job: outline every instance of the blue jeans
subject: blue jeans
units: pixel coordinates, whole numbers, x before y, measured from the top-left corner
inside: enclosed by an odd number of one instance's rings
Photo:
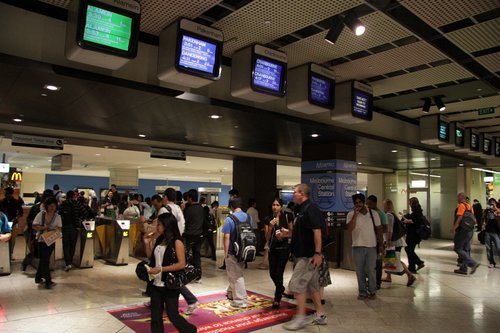
[[[474,230],[467,231],[460,228],[456,231],[454,238],[454,250],[458,255],[461,262],[460,270],[467,273],[467,267],[473,267],[478,263],[471,258],[470,253],[470,243],[474,234]]]
[[[493,250],[493,246],[496,250],[497,256],[500,256],[500,236],[496,233],[489,232],[485,232],[485,244],[487,253],[487,257],[489,264],[497,265],[494,259]]]
[[[359,296],[367,297],[371,294],[375,294],[376,290],[376,268],[377,252],[376,247],[353,247],[353,259],[356,269],[357,278],[358,282],[358,292]],[[366,277],[368,277],[368,291],[366,285]]]

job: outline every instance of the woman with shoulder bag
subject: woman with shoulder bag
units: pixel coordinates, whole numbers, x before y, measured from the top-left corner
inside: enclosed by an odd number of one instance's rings
[[[273,218],[269,222],[269,226],[266,233],[266,239],[269,245],[269,270],[270,276],[275,285],[275,292],[274,301],[272,307],[275,308],[279,308],[282,296],[285,289],[283,285],[283,274],[290,255],[290,246],[288,240],[292,234],[292,230],[293,217],[282,211],[283,203],[281,199],[277,198],[272,203]]]
[[[44,204],[45,210],[40,211],[36,216],[33,222],[33,229],[38,232],[36,238],[37,238],[39,249],[39,256],[40,258],[35,279],[36,284],[43,283],[43,279],[45,279],[45,288],[50,289],[56,285],[51,279],[50,270],[50,258],[55,247],[55,243],[49,246],[44,242],[41,236],[45,231],[60,231],[62,226],[62,222],[61,218],[57,212],[57,201],[54,197],[50,197],[45,200]]]
[[[177,330],[180,332],[192,333],[197,332],[196,326],[192,325],[183,317],[179,313],[179,301],[180,289],[169,289],[166,284],[167,274],[162,273],[179,271],[185,269],[186,264],[185,249],[179,230],[176,217],[169,213],[165,213],[158,216],[157,232],[160,235],[157,240],[151,256],[149,274],[156,275],[153,284],[151,291],[151,333],[164,333],[163,318],[163,311],[165,307],[169,319]]]
[[[485,216],[485,222],[482,227],[484,231],[484,243],[486,247],[486,250],[488,262],[488,268],[492,268],[496,267],[496,263],[494,259],[494,252],[493,248],[495,248],[498,256],[500,256],[500,227],[497,221],[497,218],[500,214],[500,209],[497,208],[497,201],[493,198],[489,198]]]
[[[417,197],[413,197],[409,199],[409,203],[411,210],[411,214],[404,217],[400,220],[406,225],[407,230],[406,239],[407,246],[405,248],[409,262],[408,267],[409,271],[414,274],[426,265],[424,263],[415,252],[415,248],[421,241],[421,240],[417,233],[417,229],[420,227],[423,216],[423,211]]]

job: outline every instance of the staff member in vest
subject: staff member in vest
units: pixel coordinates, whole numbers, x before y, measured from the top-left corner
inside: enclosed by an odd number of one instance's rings
[[[62,224],[61,218],[57,212],[57,200],[53,197],[48,197],[44,203],[45,211],[42,211],[37,214],[33,222],[33,229],[37,231],[37,235],[40,259],[35,279],[36,284],[43,283],[43,279],[45,279],[45,288],[50,289],[56,285],[51,279],[50,270],[50,257],[55,247],[55,243],[49,246],[44,242],[40,235],[45,232],[50,231],[60,231]]]
[[[237,231],[235,221],[228,216],[225,220],[222,230],[224,237],[224,249],[226,269],[229,285],[227,291],[227,296],[231,301],[230,305],[235,308],[247,308],[247,295],[243,273],[244,267],[244,262],[238,262],[234,245],[237,240]],[[247,213],[243,212],[241,208],[241,199],[238,197],[234,197],[229,200],[228,207],[236,218],[242,222],[247,220]]]
[[[157,231],[159,235],[150,260],[151,269],[147,272],[156,276],[151,289],[151,333],[164,333],[163,316],[163,311],[165,307],[169,319],[177,330],[180,332],[192,333],[197,332],[196,326],[189,323],[185,318],[180,315],[178,310],[180,290],[167,288],[165,282],[168,276],[163,272],[172,272],[182,270],[186,266],[185,250],[177,223],[177,219],[171,213],[165,213],[158,216]]]
[[[455,223],[452,228],[452,232],[454,233],[454,251],[458,254],[460,261],[460,268],[455,270],[454,273],[459,274],[467,275],[467,266],[471,269],[469,274],[474,274],[479,264],[470,257],[470,252],[465,249],[472,239],[474,232],[473,228],[468,230],[461,225],[466,211],[471,211],[472,215],[471,218],[475,219],[473,209],[467,201],[465,193],[460,192],[457,196],[458,203]]]
[[[321,253],[322,245],[322,234],[321,230],[324,224],[322,214],[318,207],[310,201],[310,187],[306,184],[299,184],[294,186],[293,193],[293,201],[300,206],[297,209],[297,214],[293,228],[292,244],[291,251],[295,258],[295,265],[293,273],[289,283],[289,290],[294,293],[294,296],[297,301],[297,313],[293,320],[283,326],[286,330],[298,330],[303,328],[310,323],[307,319],[305,311],[306,295],[309,292],[313,301],[316,312],[315,320],[314,318],[311,324],[320,325],[327,325],[327,318],[322,305],[321,300],[319,280],[319,269],[322,264],[323,257]],[[283,232],[282,237],[290,236],[290,232]]]

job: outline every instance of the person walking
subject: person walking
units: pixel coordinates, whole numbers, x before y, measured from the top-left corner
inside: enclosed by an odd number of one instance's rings
[[[416,253],[415,250],[416,246],[421,242],[421,240],[417,232],[418,229],[422,223],[423,215],[423,211],[419,203],[418,198],[414,197],[409,199],[409,203],[411,210],[411,214],[404,216],[401,221],[405,224],[407,229],[406,240],[407,245],[405,248],[405,252],[407,253],[408,261],[408,268],[411,273],[415,274],[419,270],[426,266],[425,264]]]
[[[497,203],[494,198],[490,198],[488,202],[487,208],[485,211],[485,222],[482,226],[485,233],[485,237],[484,239],[485,243],[488,262],[488,268],[492,268],[496,267],[496,263],[494,259],[493,247],[495,248],[497,256],[500,256],[500,227],[497,221],[497,216],[500,216],[500,209],[497,208]]]
[[[269,226],[265,237],[269,247],[269,252],[268,256],[269,264],[269,273],[272,280],[275,285],[275,292],[272,308],[279,308],[283,293],[285,290],[283,283],[283,276],[290,253],[289,236],[282,237],[281,233],[283,232],[283,235],[288,235],[292,231],[293,217],[283,211],[283,201],[279,198],[275,198],[272,204],[273,217],[269,221]]]
[[[179,332],[194,333],[198,329],[179,314],[179,301],[180,289],[169,289],[166,284],[167,276],[165,273],[179,271],[184,269],[186,264],[185,249],[179,230],[177,223],[177,219],[170,213],[165,213],[158,216],[157,232],[160,236],[158,237],[150,259],[150,265],[149,274],[156,275],[151,290],[151,333],[164,333],[163,316],[164,307],[170,321]]]
[[[471,275],[475,273],[479,265],[475,260],[471,258],[470,251],[468,251],[474,232],[474,227],[470,228],[467,224],[472,223],[473,226],[475,222],[474,212],[472,206],[467,202],[465,193],[461,192],[457,195],[458,204],[455,223],[453,224],[452,231],[454,234],[454,249],[460,260],[460,265],[459,269],[455,269],[453,273],[467,275],[467,269],[469,266]],[[467,221],[467,219],[471,219],[473,221]]]

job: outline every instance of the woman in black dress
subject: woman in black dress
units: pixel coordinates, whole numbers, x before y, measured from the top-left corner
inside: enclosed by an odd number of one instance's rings
[[[414,273],[425,266],[424,263],[415,252],[415,247],[419,244],[421,240],[417,233],[417,230],[420,226],[422,222],[423,216],[423,211],[419,203],[418,198],[414,197],[409,199],[409,203],[411,210],[411,214],[404,216],[401,221],[406,225],[407,229],[406,240],[407,246],[405,247],[405,251],[407,254],[409,265],[408,263],[408,268],[411,273]]]

